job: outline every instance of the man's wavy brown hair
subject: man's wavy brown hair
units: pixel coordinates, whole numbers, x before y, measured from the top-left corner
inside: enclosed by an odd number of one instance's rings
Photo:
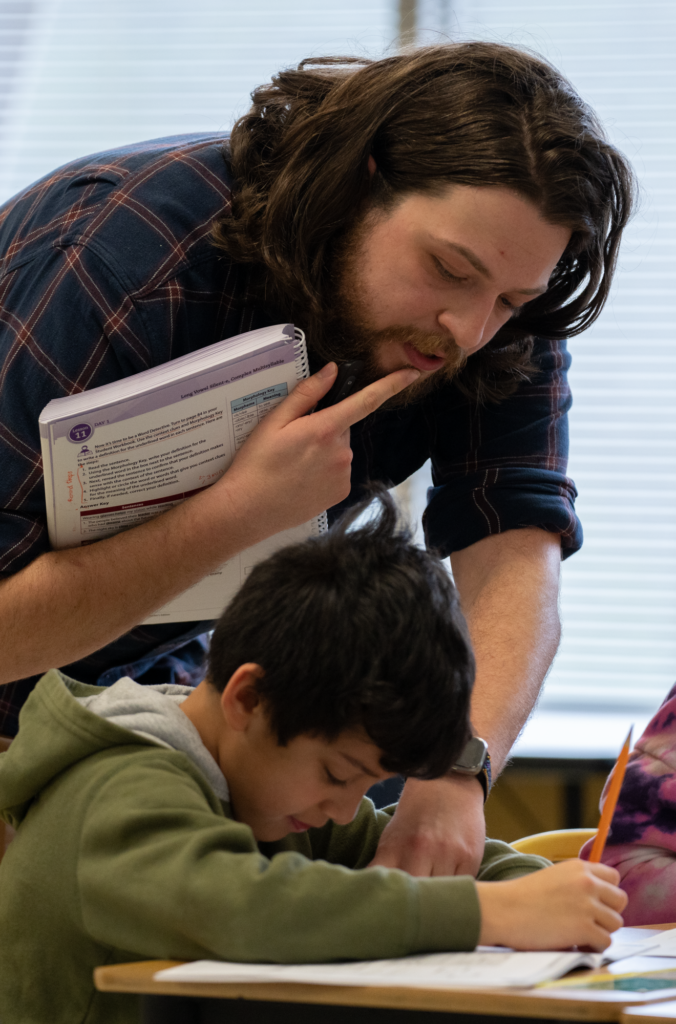
[[[534,335],[557,340],[582,332],[599,316],[608,295],[622,233],[632,210],[635,188],[631,165],[608,141],[595,115],[556,68],[527,52],[493,43],[471,42],[421,48],[379,60],[349,57],[310,58],[252,92],[253,107],[235,124],[226,155],[234,171],[235,191],[231,215],[220,219],[214,230],[215,242],[235,261],[251,265],[254,293],[272,309],[305,328],[313,350],[333,359],[325,321],[335,287],[332,257],[341,238],[368,208],[389,208],[411,193],[439,194],[452,185],[508,187],[534,203],[548,222],[572,228],[572,238],[552,275],[548,291],[527,304],[521,313],[505,324],[486,347],[470,358],[456,380],[464,392],[477,398],[497,400],[510,393],[530,371]],[[378,169],[371,180],[366,166],[372,154]]]

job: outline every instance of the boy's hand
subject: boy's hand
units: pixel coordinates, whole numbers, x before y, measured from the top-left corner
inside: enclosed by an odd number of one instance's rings
[[[610,934],[624,924],[620,915],[627,903],[627,894],[617,887],[620,876],[616,870],[604,864],[590,863],[576,859],[563,862],[521,878],[509,881],[477,883],[482,921],[479,943],[485,945],[503,945],[523,950],[564,949],[574,946],[585,946],[601,952],[610,944]]]

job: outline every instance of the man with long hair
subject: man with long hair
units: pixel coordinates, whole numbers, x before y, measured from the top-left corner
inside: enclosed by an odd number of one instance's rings
[[[494,772],[500,769],[536,698],[559,641],[557,603],[560,560],[582,544],[573,483],[566,476],[568,387],[565,339],[588,328],[603,308],[633,197],[632,171],[569,83],[545,61],[498,44],[466,43],[419,49],[380,60],[331,58],[306,61],[253,92],[253,106],[228,136],[191,136],[142,144],[76,161],[37,183],[0,209],[0,346],[0,442],[3,458],[0,546],[0,615],[4,625],[0,732],[15,733],[18,710],[42,672],[56,665],[82,681],[107,685],[126,675],[147,683],[202,679],[207,622],[140,627],[150,613],[250,544],[329,508],[331,517],[360,498],[369,479],[397,485],[431,457],[434,482],[424,520],[427,542],[451,561],[476,652],[477,678],[472,708],[474,729],[487,740]],[[256,429],[219,482],[152,521],[79,550],[48,551],[37,423],[39,412],[49,399],[107,383],[242,331],[289,320],[307,331],[313,373]],[[399,808],[383,836],[375,862],[420,874],[475,873],[484,847],[483,805],[489,762],[482,773],[407,782]],[[338,361],[361,361],[360,389],[341,403],[306,417],[334,383]]]

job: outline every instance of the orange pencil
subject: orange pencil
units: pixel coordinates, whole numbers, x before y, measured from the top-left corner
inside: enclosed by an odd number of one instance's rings
[[[610,777],[607,796],[603,808],[598,829],[589,858],[590,862],[601,862],[608,834],[613,817],[624,778],[630,751],[633,726],[632,724],[626,739]]]

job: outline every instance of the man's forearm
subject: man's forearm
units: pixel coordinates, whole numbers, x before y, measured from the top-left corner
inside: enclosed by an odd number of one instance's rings
[[[227,506],[215,513],[216,491],[200,494],[153,521],[86,547],[46,553],[15,575],[0,582],[0,615],[3,657],[0,666],[0,684],[78,660],[119,637],[255,539],[249,539],[241,524],[229,520]]]
[[[560,541],[558,536],[533,527],[488,537],[467,549],[453,554],[451,559],[455,578],[469,626],[477,663],[477,672],[472,704],[472,720],[475,731],[488,741],[494,772],[501,769],[538,696],[544,678],[556,652],[560,636],[558,597],[560,561]]]

